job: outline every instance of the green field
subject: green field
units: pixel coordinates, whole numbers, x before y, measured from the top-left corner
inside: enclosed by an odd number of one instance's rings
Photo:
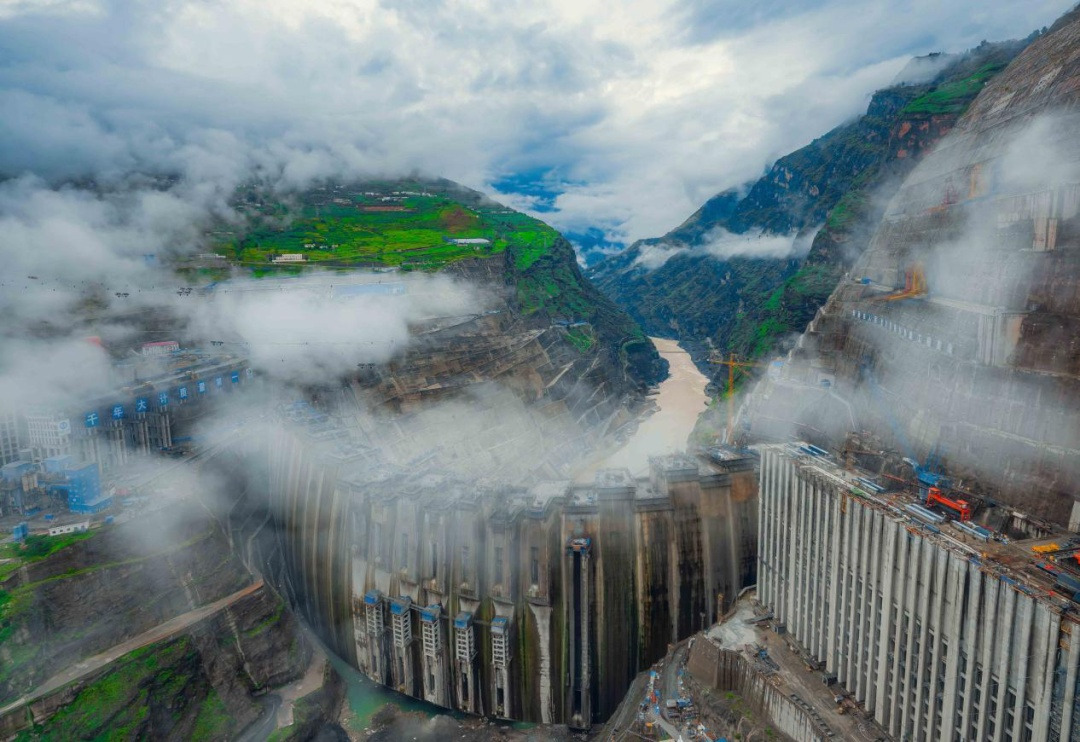
[[[911,101],[901,112],[901,116],[910,115],[941,115],[962,113],[983,88],[988,80],[992,78],[1006,66],[1005,62],[987,63],[966,78],[944,84]]]
[[[284,201],[263,198],[253,189],[241,194],[239,210],[249,218],[249,228],[239,233],[218,232],[212,250],[242,264],[257,268],[296,269],[295,265],[272,264],[272,257],[284,254],[303,254],[307,262],[328,267],[357,265],[397,267],[408,270],[436,270],[461,259],[490,257],[510,251],[517,269],[524,270],[547,252],[558,236],[556,231],[539,221],[483,199],[473,192],[434,187],[430,184],[399,182],[320,187]],[[456,244],[453,240],[484,239],[487,244]]]
[[[464,259],[497,259],[513,292],[511,303],[520,314],[558,323],[564,341],[581,354],[590,354],[605,345],[618,349],[619,363],[654,384],[666,369],[641,329],[582,276],[573,246],[549,225],[489,199],[482,194],[446,180],[366,181],[355,183],[327,183],[297,194],[283,196],[257,184],[244,185],[236,193],[232,204],[243,217],[241,223],[217,223],[203,248],[225,259],[227,266],[199,265],[197,260],[177,267],[194,284],[219,280],[240,265],[255,277],[291,275],[313,268],[346,271],[354,267],[384,268],[433,273]],[[303,254],[305,261],[272,263],[272,258],[285,254]],[[476,244],[457,244],[453,240],[484,240]]]
[[[0,545],[0,558],[7,559],[18,559],[27,562],[39,561],[64,548],[78,542],[92,537],[95,533],[88,531],[56,536],[38,535],[30,535],[21,543],[14,542]]]

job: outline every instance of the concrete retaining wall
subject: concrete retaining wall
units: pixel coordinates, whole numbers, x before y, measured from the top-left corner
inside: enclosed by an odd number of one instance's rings
[[[753,668],[740,653],[720,648],[700,636],[693,644],[686,667],[698,681],[717,690],[735,692],[757,712],[766,717],[774,727],[797,742],[825,742],[826,737],[806,712],[791,699],[769,683],[767,677]]]

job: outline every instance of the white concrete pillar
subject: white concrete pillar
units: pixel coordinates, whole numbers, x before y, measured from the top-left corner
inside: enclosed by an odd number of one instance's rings
[[[1060,623],[1060,616],[1040,609],[1040,613],[1046,616],[1044,635],[1045,650],[1043,654],[1042,671],[1039,676],[1040,686],[1037,694],[1033,694],[1036,717],[1034,728],[1033,742],[1049,742],[1049,730],[1047,721],[1050,717],[1053,688],[1056,667],[1055,654],[1059,639]]]
[[[1020,647],[1015,647],[1013,639],[1017,604],[1017,591],[1006,584],[1001,582],[1001,589],[1004,598],[996,649],[998,656],[995,663],[999,685],[996,700],[997,711],[993,739],[1000,742],[1004,739],[1006,712],[1006,701],[1009,683],[1010,662],[1015,654],[1024,650]]]
[[[825,597],[823,592],[826,572],[822,554],[824,543],[824,518],[826,494],[820,489],[814,492],[811,502],[811,535],[810,543],[812,570],[812,587],[810,596],[810,626],[807,647],[816,657],[821,658],[823,654],[823,644],[821,631],[824,624],[823,617]]]
[[[841,613],[840,609],[842,572],[841,527],[842,511],[841,497],[833,498],[829,504],[828,543],[829,582],[828,615],[828,624],[826,628],[828,639],[826,658],[826,668],[828,672],[839,673],[839,649],[841,638],[839,625]]]
[[[843,555],[841,577],[843,586],[842,590],[840,619],[843,641],[842,645],[844,657],[839,675],[842,684],[850,688],[853,683],[853,674],[852,661],[853,649],[851,644],[853,613],[855,609],[854,590],[854,565],[856,560],[862,556],[854,550],[856,524],[855,512],[849,507],[842,521]]]
[[[758,494],[759,511],[758,526],[758,554],[757,561],[758,587],[759,597],[765,605],[772,605],[770,556],[771,535],[769,531],[770,506],[771,502],[770,491],[770,484],[772,475],[771,464],[774,455],[771,450],[765,449],[762,454],[759,473]]]
[[[872,565],[876,562],[877,551],[870,538],[873,512],[856,501],[848,504],[857,508],[860,514],[860,523],[857,549],[861,557],[856,566],[856,577],[862,582],[856,584],[856,604],[854,614],[855,619],[853,641],[855,653],[853,665],[856,679],[855,697],[861,702],[866,700],[868,682],[867,669],[864,665],[864,658],[868,652],[868,632],[873,613],[873,602],[871,590]]]
[[[995,670],[994,651],[998,639],[997,628],[1000,610],[998,597],[1000,588],[1000,580],[987,577],[985,587],[983,609],[983,630],[981,654],[981,665],[983,673],[980,702],[978,707],[979,717],[976,739],[986,740],[991,684],[991,677]]]
[[[880,642],[880,623],[878,616],[879,596],[883,582],[883,564],[887,561],[882,549],[884,542],[882,527],[884,518],[879,511],[875,510],[871,512],[871,556],[869,576],[867,583],[867,606],[865,610],[866,634],[866,663],[863,673],[866,679],[866,686],[863,696],[868,710],[872,711],[876,703],[877,683],[876,667]]]
[[[935,730],[938,705],[938,687],[943,659],[942,648],[946,633],[945,623],[942,613],[947,587],[946,581],[950,560],[948,552],[935,548],[933,571],[934,575],[932,605],[929,622],[933,635],[931,651],[930,678],[929,686],[926,690],[928,697],[928,707],[924,729],[924,739],[935,739],[937,735]],[[951,727],[951,722],[942,715],[942,731]],[[952,693],[951,689],[947,687],[943,695]],[[951,652],[953,643],[949,642]]]
[[[912,716],[914,712],[912,701],[915,695],[915,690],[912,676],[917,674],[919,659],[914,647],[917,632],[915,626],[916,620],[920,618],[919,605],[918,577],[925,557],[922,552],[924,541],[920,537],[908,536],[911,543],[910,566],[906,583],[905,598],[902,608],[908,612],[908,624],[906,634],[900,638],[903,643],[902,652],[905,660],[900,679],[903,683],[904,693],[899,693],[899,682],[896,691],[901,705],[900,722],[900,736],[904,735],[912,724]]]
[[[1080,661],[1080,627],[1073,623],[1072,632],[1069,636],[1069,646],[1063,702],[1062,705],[1063,709],[1060,742],[1069,742],[1073,739],[1072,728],[1072,718],[1078,668]]]
[[[974,707],[974,692],[976,667],[981,651],[980,639],[984,636],[982,621],[985,614],[983,608],[985,577],[977,567],[969,562],[966,566],[968,595],[966,616],[964,620],[963,645],[967,659],[964,672],[967,676],[964,701],[959,711],[962,718],[961,727],[966,740],[971,727],[971,714]]]
[[[878,650],[878,658],[875,703],[870,707],[874,712],[876,721],[883,726],[887,726],[885,719],[889,712],[890,699],[886,697],[886,690],[893,663],[888,656],[890,641],[894,634],[896,616],[891,604],[895,598],[897,557],[896,557],[898,525],[892,518],[883,518],[884,540],[882,573],[881,624],[879,629]]]
[[[959,713],[957,692],[959,685],[959,676],[962,671],[960,663],[960,655],[963,644],[962,623],[966,618],[961,611],[965,587],[966,563],[950,553],[947,559],[947,588],[948,598],[945,602],[941,625],[944,637],[948,644],[944,682],[945,691],[942,706],[943,737],[949,737],[953,735]]]
[[[921,730],[925,727],[924,709],[924,699],[930,691],[925,680],[929,663],[935,660],[929,638],[931,619],[931,596],[935,588],[933,583],[934,565],[940,550],[922,538],[917,538],[921,559],[921,575],[922,589],[917,591],[916,602],[919,625],[918,631],[913,630],[913,638],[918,644],[919,648],[916,652],[916,678],[912,686],[914,705],[912,712],[912,719],[914,723],[914,739],[918,741],[923,739]]]
[[[894,648],[891,673],[891,687],[888,696],[890,701],[889,716],[889,730],[894,737],[899,735],[901,721],[901,704],[900,687],[901,677],[900,660],[904,656],[906,645],[906,636],[903,632],[903,614],[907,604],[908,576],[912,559],[910,537],[902,525],[897,522],[896,527],[897,534],[899,574],[896,579],[896,608],[892,639]]]
[[[1032,597],[1018,595],[1018,619],[1020,623],[1021,638],[1017,646],[1012,648],[1013,662],[1016,669],[1015,675],[1017,679],[1016,694],[1016,704],[1013,709],[1014,719],[1012,730],[1012,740],[1022,740],[1021,732],[1024,722],[1024,708],[1026,703],[1027,693],[1029,658],[1031,654],[1032,626],[1034,615],[1034,606]]]
[[[807,540],[801,536],[807,533],[806,528],[807,522],[805,508],[809,486],[804,477],[796,481],[796,494],[793,502],[794,516],[792,522],[794,533],[790,545],[790,556],[793,563],[792,598],[789,611],[791,616],[789,630],[801,640],[805,635],[804,622],[806,599],[806,575],[805,552]]]

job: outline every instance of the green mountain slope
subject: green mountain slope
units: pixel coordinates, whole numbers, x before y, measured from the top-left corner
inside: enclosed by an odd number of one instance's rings
[[[982,45],[965,54],[939,60],[943,69],[925,84],[899,84],[874,93],[865,115],[837,128],[777,162],[742,194],[731,189],[714,196],[677,228],[660,238],[643,240],[598,264],[589,274],[598,286],[653,334],[679,337],[702,357],[707,347],[756,359],[782,348],[785,340],[802,331],[864,246],[887,200],[921,156],[950,130],[979,91],[1033,39],[1035,35],[1024,40]],[[781,237],[791,240],[791,253],[782,257],[753,258],[754,240]],[[717,258],[710,251],[726,254],[718,239],[730,241],[733,234],[750,240],[733,257]]]
[[[660,381],[667,368],[639,325],[597,288],[580,272],[572,246],[551,226],[491,200],[480,193],[446,180],[399,180],[325,184],[283,197],[253,184],[239,190],[235,208],[247,218],[244,227],[221,225],[213,232],[208,249],[228,261],[228,267],[193,264],[180,268],[193,278],[213,279],[241,265],[256,275],[294,273],[314,268],[339,269],[360,267],[409,271],[445,271],[506,284],[509,305],[526,321],[538,325],[566,325],[562,335],[580,354],[605,353],[630,383],[642,387]],[[288,262],[273,262],[283,256],[293,258]]]
[[[302,254],[308,262],[328,266],[389,266],[412,270],[436,270],[463,259],[499,255],[510,249],[523,267],[545,253],[559,234],[546,224],[486,199],[482,195],[447,181],[370,181],[347,184],[329,183],[284,198],[271,196],[254,184],[239,193],[237,208],[251,219],[249,227],[241,232],[222,232],[216,248],[243,265],[263,266],[280,254]]]

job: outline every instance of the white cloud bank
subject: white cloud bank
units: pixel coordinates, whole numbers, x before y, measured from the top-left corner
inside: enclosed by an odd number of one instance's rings
[[[0,11],[0,172],[109,180],[132,170],[179,172],[196,181],[229,181],[256,167],[297,185],[319,175],[389,173],[417,170],[482,188],[515,173],[542,172],[563,191],[545,217],[564,230],[598,227],[619,241],[659,234],[677,224],[713,193],[758,175],[769,160],[803,144],[862,109],[869,91],[890,81],[912,53],[964,49],[982,40],[1023,36],[1067,10],[1073,0],[988,0],[975,7],[965,0],[765,2],[641,1],[619,5],[565,0],[534,2],[271,0],[133,2],[129,0],[5,1]]]
[[[722,228],[717,228],[704,235],[699,242],[692,245],[665,243],[643,244],[638,247],[639,253],[630,267],[641,267],[649,271],[658,269],[678,254],[685,253],[709,255],[719,260],[727,260],[733,258],[773,259],[800,258],[807,254],[820,227],[803,232],[779,235],[756,230],[748,233],[734,234]]]

